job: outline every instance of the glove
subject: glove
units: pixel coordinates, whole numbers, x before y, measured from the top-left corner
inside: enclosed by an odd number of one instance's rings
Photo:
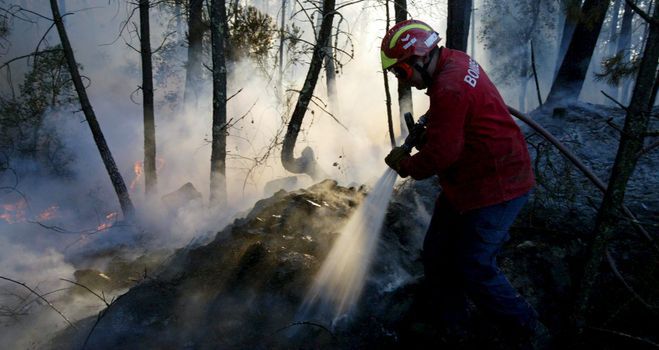
[[[398,173],[400,169],[400,162],[404,159],[410,156],[406,150],[401,147],[394,147],[390,152],[385,158],[385,163],[390,167]]]
[[[415,148],[420,151],[425,145],[427,142],[427,128],[424,127],[421,133],[420,132],[419,140],[416,145]]]

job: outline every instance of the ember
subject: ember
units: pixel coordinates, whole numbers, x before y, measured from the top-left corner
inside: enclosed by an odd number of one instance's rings
[[[27,202],[23,199],[21,199],[15,203],[11,204],[3,204],[2,207],[3,211],[0,215],[0,219],[4,220],[8,223],[13,224],[27,221],[26,220],[26,214]]]

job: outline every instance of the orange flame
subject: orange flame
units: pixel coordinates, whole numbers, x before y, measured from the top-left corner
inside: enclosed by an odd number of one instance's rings
[[[58,212],[59,207],[55,205],[53,205],[45,210],[37,216],[38,221],[45,221],[54,219],[57,215],[57,210]]]
[[[138,184],[144,173],[144,161],[136,161],[133,166],[133,170],[135,174],[135,176],[131,182],[129,187],[130,191],[134,191]],[[161,170],[165,164],[165,160],[162,158],[156,158],[156,171]]]
[[[143,162],[141,161],[136,161],[134,164],[133,168],[135,175],[135,176],[130,185],[130,190],[133,191],[143,174]]]
[[[105,216],[106,220],[106,221],[97,226],[96,230],[98,231],[102,231],[108,229],[113,226],[116,222],[118,216],[118,212],[111,212]]]
[[[5,204],[1,205],[3,212],[0,216],[0,219],[4,220],[8,223],[13,224],[26,221],[26,214],[27,202],[23,199],[21,199],[15,203],[11,204]]]

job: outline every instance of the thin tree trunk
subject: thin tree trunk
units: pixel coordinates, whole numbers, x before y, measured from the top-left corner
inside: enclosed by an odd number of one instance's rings
[[[279,94],[283,97],[283,83],[284,61],[284,50],[285,36],[284,32],[285,28],[286,10],[286,0],[282,0],[281,13],[280,33],[279,48],[279,71],[278,82]]]
[[[582,15],[578,23],[564,59],[559,70],[556,78],[553,83],[547,99],[547,104],[555,104],[564,99],[571,100],[576,100],[578,97],[584,82],[597,42],[606,14],[609,4],[609,0],[586,0],[582,8]]]
[[[659,64],[659,25],[651,25],[631,101],[627,111],[620,142],[605,195],[598,212],[594,233],[594,237],[589,249],[589,258],[585,267],[579,295],[577,301],[575,311],[575,319],[579,328],[584,326],[588,315],[592,307],[590,299],[592,295],[595,282],[599,276],[599,269],[608,243],[614,235],[619,211],[623,203],[628,181],[636,166],[639,152],[643,149],[645,133],[647,132],[653,104],[653,87],[657,78],[657,68]],[[655,21],[659,20],[659,12],[656,6],[652,16]]]
[[[535,82],[538,101],[540,108],[543,105],[541,92],[539,84],[538,76],[536,66],[535,53],[532,39],[530,42],[531,48],[531,62],[534,79]]]
[[[150,4],[149,0],[140,0],[139,6],[140,18],[140,35],[142,70],[143,115],[144,133],[144,157],[145,191],[147,198],[151,197],[157,193],[156,147],[153,83],[152,72],[152,55],[150,41],[150,33],[149,10]]]
[[[202,20],[203,4],[203,0],[189,0],[188,27],[188,59],[186,65],[186,78],[184,94],[184,98],[185,106],[196,108],[201,89],[202,77],[202,72],[203,38],[204,26]]]
[[[409,83],[398,80],[398,86],[397,90],[398,94],[399,114],[400,136],[404,137],[408,134],[404,117],[405,113],[409,112],[413,114],[413,107],[411,86]],[[394,0],[394,10],[396,23],[406,20],[408,18],[407,5],[407,0]]]
[[[79,98],[83,112],[101,156],[118,198],[125,219],[131,221],[134,217],[134,208],[124,181],[118,169],[107,144],[88,97],[78,69],[74,54],[63,23],[56,0],[50,0],[51,9],[53,14],[53,19],[57,28],[71,76],[73,82]]]
[[[446,45],[448,48],[455,49],[466,52],[467,48],[468,39],[472,6],[472,0],[448,0],[448,8],[446,40]]]
[[[286,134],[283,143],[281,156],[283,165],[286,170],[293,173],[304,173],[310,175],[314,180],[318,180],[323,174],[314,157],[313,151],[309,146],[304,149],[300,158],[294,158],[294,149],[297,138],[302,125],[303,119],[314,91],[322,65],[325,44],[328,38],[331,34],[333,20],[335,13],[335,0],[324,0],[322,13],[323,19],[313,53],[308,72],[290,121],[288,125]]]
[[[385,99],[387,115],[388,127],[390,141],[392,148],[396,146],[395,137],[393,126],[393,118],[391,105],[392,105],[389,83],[387,72],[386,70],[383,70],[383,77],[385,93]],[[385,26],[388,30],[390,19],[389,1],[385,0],[386,19]]]
[[[226,90],[227,80],[226,67],[225,46],[227,35],[225,31],[226,15],[226,6],[224,0],[211,0],[211,30],[212,52],[213,74],[213,111],[212,134],[211,170],[210,179],[210,200],[211,206],[226,206],[227,198],[226,171],[226,147],[227,131]]]

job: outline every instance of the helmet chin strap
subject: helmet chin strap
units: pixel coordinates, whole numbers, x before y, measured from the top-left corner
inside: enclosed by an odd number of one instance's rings
[[[429,88],[432,84],[433,81],[432,78],[428,72],[428,68],[433,60],[435,54],[439,51],[439,47],[435,47],[431,52],[427,61],[423,66],[421,65],[417,62],[412,65],[413,68],[417,70],[420,74],[423,80],[425,85]]]

